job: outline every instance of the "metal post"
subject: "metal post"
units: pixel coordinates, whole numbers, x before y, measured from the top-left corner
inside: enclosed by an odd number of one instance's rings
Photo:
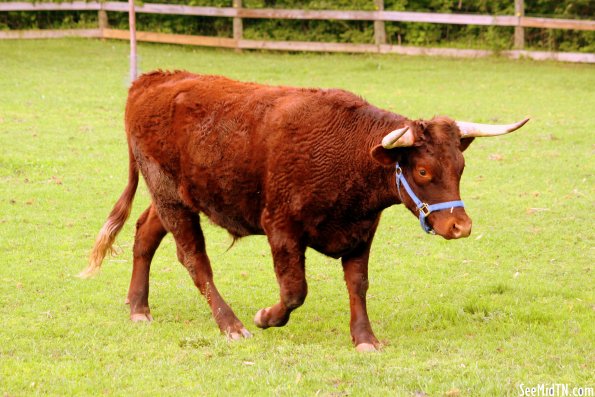
[[[242,18],[238,17],[233,17],[233,37],[235,41],[235,52],[241,52],[239,45],[240,40],[242,40],[243,36],[243,23]],[[240,10],[242,7],[242,0],[233,0],[233,6],[236,10]]]
[[[135,9],[134,0],[129,0],[129,19],[130,41],[130,77],[131,83],[136,79],[137,69],[137,61],[136,38],[136,32]]]
[[[386,39],[385,22],[376,20],[374,22],[374,26],[375,44],[378,46],[386,44]],[[374,0],[374,3],[376,11],[384,11],[384,0]]]
[[[518,24],[515,28],[514,37],[514,47],[517,49],[523,49],[525,44],[524,29],[520,24],[521,19],[525,14],[524,0],[515,0],[515,15],[518,20]]]

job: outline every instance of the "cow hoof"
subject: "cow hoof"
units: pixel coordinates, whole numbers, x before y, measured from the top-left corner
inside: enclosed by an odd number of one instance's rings
[[[260,328],[265,329],[269,327],[268,325],[264,323],[263,318],[264,312],[268,309],[260,309],[256,314],[254,318],[254,322],[256,326]]]
[[[378,352],[378,350],[373,344],[369,343],[361,343],[356,346],[356,350],[359,352]]]
[[[239,340],[243,338],[250,338],[253,336],[252,335],[247,329],[243,328],[238,332],[233,332],[227,333],[227,336],[229,340]]]
[[[139,322],[144,322],[148,323],[152,321],[153,319],[151,315],[152,314],[138,313],[134,313],[136,314],[131,314],[130,319],[131,317],[131,321],[136,323]]]

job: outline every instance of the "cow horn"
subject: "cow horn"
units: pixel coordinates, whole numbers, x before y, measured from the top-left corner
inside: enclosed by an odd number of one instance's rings
[[[503,135],[514,131],[520,128],[529,121],[529,117],[516,123],[505,125],[500,125],[482,124],[460,121],[455,121],[460,131],[461,138],[481,137],[485,137]]]
[[[387,149],[390,149],[398,147],[405,147],[412,146],[414,142],[414,137],[408,125],[406,127],[395,130],[387,134],[382,140],[382,146]]]

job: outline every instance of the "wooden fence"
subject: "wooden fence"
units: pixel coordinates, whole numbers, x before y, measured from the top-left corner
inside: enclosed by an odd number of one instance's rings
[[[166,43],[233,48],[237,50],[254,49],[299,51],[392,53],[414,55],[440,55],[456,57],[482,57],[492,55],[494,51],[417,47],[386,44],[385,22],[410,22],[494,26],[506,26],[515,28],[515,50],[499,52],[501,55],[512,58],[530,58],[540,60],[546,59],[573,62],[595,63],[595,53],[572,53],[523,50],[524,44],[524,28],[568,29],[595,31],[595,21],[525,17],[523,0],[515,0],[516,16],[502,16],[391,11],[384,10],[384,0],[373,0],[377,11],[333,10],[257,9],[243,8],[241,0],[232,0],[232,7],[205,7],[159,4],[146,4],[134,7],[137,13],[145,13],[186,15],[233,18],[233,37],[215,37],[145,32],[137,32],[137,40]],[[284,41],[249,40],[243,38],[243,18],[254,19],[333,20],[343,20],[374,21],[375,44]],[[129,31],[110,29],[107,22],[107,12],[128,12],[128,2],[93,2],[75,1],[63,3],[0,2],[0,11],[98,11],[98,29],[0,31],[0,39],[31,38],[47,38],[71,36],[92,37],[111,39],[129,39]]]

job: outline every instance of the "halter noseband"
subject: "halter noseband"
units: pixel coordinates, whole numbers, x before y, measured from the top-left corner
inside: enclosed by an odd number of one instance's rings
[[[435,231],[428,224],[426,220],[430,213],[435,211],[457,207],[464,207],[464,204],[462,200],[451,201],[430,205],[421,201],[415,194],[403,175],[403,172],[398,163],[396,165],[396,183],[400,199],[403,202],[401,194],[401,184],[402,184],[410,197],[414,202],[419,212],[419,219],[421,227],[426,233],[435,234]]]

